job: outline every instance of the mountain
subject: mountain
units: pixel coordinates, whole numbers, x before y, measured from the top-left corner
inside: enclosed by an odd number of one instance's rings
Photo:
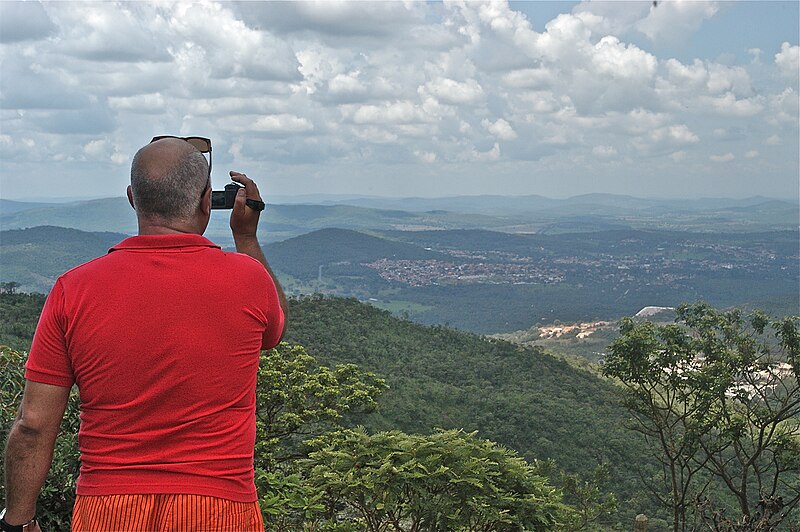
[[[779,314],[795,314],[798,310],[798,231],[718,234],[624,229],[586,233],[520,235],[481,230],[411,231],[372,232],[369,236],[342,231],[313,233],[267,246],[267,256],[277,270],[307,283],[284,286],[294,295],[317,291],[372,300],[376,306],[406,314],[417,322],[444,325],[486,334],[526,329],[537,323],[613,320],[634,314],[646,306],[672,307],[701,298],[717,306],[758,306]]]
[[[136,233],[137,227],[135,214],[127,200],[123,198],[108,198],[96,200],[71,202],[59,204],[27,204],[30,208],[13,210],[8,213],[4,210],[0,211],[0,227],[5,230],[12,229],[18,229],[41,226],[56,226],[81,230],[89,232],[106,230],[130,235]]]
[[[0,231],[0,280],[18,282],[20,291],[47,293],[59,275],[82,263],[107,253],[108,249],[125,238],[125,234],[106,232],[86,232],[68,228],[49,226],[42,226],[27,229]]]
[[[17,212],[32,210],[57,206],[56,203],[23,202],[19,201],[8,200],[0,198],[0,216]]]
[[[392,198],[305,196],[300,198],[322,202],[317,204],[269,204],[262,216],[260,235],[262,242],[277,242],[318,229],[333,227],[360,230],[408,230],[487,229],[511,233],[545,233],[586,232],[622,228],[685,230],[700,232],[727,231],[756,231],[797,229],[800,207],[797,202],[756,198],[740,200],[711,199],[683,200],[646,199],[606,194],[588,194],[565,199],[552,199],[539,196],[463,196],[448,198]],[[3,201],[0,205],[0,228],[14,229],[44,225],[54,225],[89,231],[109,230],[129,234],[135,234],[137,226],[134,213],[124,197],[56,204],[40,204]],[[228,223],[228,212],[214,211],[206,235],[223,245],[232,243]]]
[[[332,227],[351,229],[401,229],[412,230],[492,227],[496,228],[520,221],[473,214],[464,214],[444,211],[415,213],[398,210],[384,210],[345,205],[276,205],[269,204],[262,214],[259,235],[263,243],[283,240],[315,230]],[[108,198],[106,199],[56,204],[19,204],[7,211],[0,211],[0,226],[4,229],[17,229],[47,225],[66,227],[89,232],[107,230],[131,235],[137,233],[136,215],[125,198]],[[223,245],[232,244],[229,222],[230,211],[212,211],[211,219],[205,236]]]

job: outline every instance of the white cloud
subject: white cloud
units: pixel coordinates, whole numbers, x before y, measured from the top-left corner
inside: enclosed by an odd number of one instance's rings
[[[641,20],[635,24],[635,29],[643,33],[654,42],[673,45],[686,43],[691,35],[698,31],[705,20],[713,17],[719,11],[719,2],[714,2],[691,0],[676,0],[660,2],[651,8],[647,17]]]
[[[452,104],[470,104],[479,101],[483,96],[483,90],[476,80],[471,79],[461,82],[446,78],[438,78],[425,83],[424,90],[441,101]]]
[[[688,56],[685,44],[690,35],[706,31],[703,22],[723,9],[735,14],[738,4],[699,2],[597,2],[563,5],[567,11],[534,27],[523,11],[532,6],[496,0],[489,2],[378,2],[16,3],[0,1],[0,127],[14,145],[0,139],[2,160],[28,166],[0,167],[4,190],[13,190],[19,174],[90,173],[76,164],[127,164],[132,153],[155,133],[200,134],[212,137],[219,150],[215,165],[263,165],[265,175],[282,176],[284,192],[316,186],[297,166],[317,164],[342,180],[327,180],[325,186],[364,187],[366,171],[389,176],[382,165],[425,164],[438,176],[430,185],[454,181],[454,162],[469,174],[469,162],[503,162],[493,169],[523,189],[548,168],[574,176],[592,173],[598,159],[612,160],[620,173],[605,178],[614,183],[623,174],[646,172],[663,177],[663,173],[696,174],[706,183],[709,159],[732,153],[744,161],[757,145],[775,146],[756,155],[786,183],[796,174],[798,134],[798,47],[790,34],[772,62],[752,48],[744,59],[736,55],[754,43],[737,42],[733,55]],[[389,185],[381,179],[369,180],[376,194]],[[473,192],[486,192],[490,184],[476,179]],[[685,50],[678,56],[663,51],[665,44]],[[705,36],[696,38],[692,50],[702,50]],[[17,139],[31,140],[30,148]]]
[[[357,124],[408,124],[418,122],[423,122],[431,120],[422,110],[413,103],[409,101],[399,101],[395,102],[387,102],[381,105],[341,106],[341,109],[345,117]]]
[[[687,158],[688,156],[686,152],[681,150],[671,153],[669,156],[671,160],[676,163],[680,163],[684,162]]]
[[[787,79],[791,81],[797,81],[800,74],[800,46],[796,45],[792,46],[787,41],[781,44],[781,51],[775,55],[775,63],[782,75]]]
[[[622,43],[616,37],[608,36],[603,38],[595,46],[595,52],[592,56],[593,65],[598,73],[614,78],[634,80],[643,84],[655,74],[657,63],[656,58],[633,45],[626,45]]]
[[[595,146],[592,150],[592,154],[598,157],[603,158],[611,158],[616,156],[617,152],[616,148],[612,146],[601,145],[599,146]]]
[[[794,88],[786,88],[782,93],[769,96],[769,105],[771,116],[767,117],[768,122],[774,125],[785,125],[789,127],[796,127],[798,123],[798,116],[800,116],[800,98]]]
[[[708,158],[713,162],[718,163],[726,163],[731,161],[735,159],[734,153],[729,152],[721,155],[712,155]]]
[[[731,93],[726,93],[725,95],[718,97],[705,96],[700,98],[700,101],[715,111],[723,115],[739,117],[751,117],[761,112],[765,108],[759,97],[751,98],[738,99]]]
[[[308,119],[288,114],[283,114],[279,115],[259,116],[250,127],[256,131],[282,132],[287,133],[295,133],[308,131],[313,129],[313,125]]]
[[[545,87],[549,86],[556,78],[552,70],[544,68],[528,68],[514,70],[503,75],[502,78],[504,84],[509,87],[517,89],[526,88],[531,89]]]
[[[161,113],[166,110],[166,99],[158,92],[153,94],[143,94],[134,96],[122,97],[109,97],[109,106],[113,109],[144,114],[152,114]]]
[[[334,94],[363,94],[366,92],[366,88],[359,78],[361,72],[357,70],[346,74],[338,74],[328,81],[329,91]]]
[[[500,147],[498,143],[494,143],[491,149],[487,151],[479,151],[476,149],[472,149],[470,159],[474,161],[486,162],[489,161],[495,161],[499,159],[501,154]]]
[[[744,155],[745,158],[750,159],[756,158],[760,155],[758,150],[748,150]]]
[[[510,124],[504,119],[501,118],[494,122],[492,122],[486,118],[481,121],[481,125],[489,131],[493,135],[499,139],[504,140],[515,140],[518,136]]]
[[[431,152],[418,150],[414,150],[414,155],[421,161],[427,164],[431,164],[437,161],[437,157],[436,153]]]
[[[258,132],[271,133],[294,134],[307,132],[313,130],[314,126],[308,119],[289,114],[278,114],[274,115],[252,116],[244,115],[227,117],[220,120],[220,125],[231,132],[241,133],[245,133],[249,131]]]
[[[656,129],[650,133],[650,138],[656,142],[665,141],[678,145],[696,143],[700,141],[699,137],[683,124]]]

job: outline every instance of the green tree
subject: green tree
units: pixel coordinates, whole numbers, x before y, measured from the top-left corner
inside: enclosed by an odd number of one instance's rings
[[[609,472],[607,464],[600,464],[589,478],[583,478],[579,475],[562,473],[561,478],[561,487],[565,496],[565,501],[575,508],[575,510],[566,528],[571,531],[603,530],[596,523],[599,519],[613,515],[617,510],[617,502],[615,494],[605,492],[609,479]]]
[[[318,438],[331,431],[342,429],[347,419],[375,410],[378,398],[387,387],[385,382],[371,373],[362,372],[353,364],[341,364],[332,369],[321,365],[302,346],[281,343],[277,348],[262,353],[258,374],[257,401],[257,432],[255,454],[256,482],[267,529],[279,531],[313,529],[321,519],[325,508],[321,501],[323,494],[307,482],[298,465],[297,459],[307,456],[308,449],[306,441]]]
[[[374,411],[377,406],[377,399],[387,388],[385,381],[374,374],[360,371],[355,364],[340,364],[332,369],[318,364],[315,358],[309,355],[303,346],[282,343],[274,349],[262,352],[258,373],[257,400],[257,426],[256,465],[265,470],[270,470],[277,464],[306,456],[304,441],[341,428],[344,418]]]
[[[40,495],[37,515],[44,530],[68,530],[75,496],[75,488],[79,467],[79,457],[77,437],[79,421],[78,415],[79,401],[77,391],[73,390],[70,397],[64,419],[57,439],[51,468],[45,484]],[[21,402],[24,386],[24,371],[25,355],[4,346],[0,346],[0,442],[5,443]],[[0,500],[5,500],[5,491],[4,478],[0,475]],[[0,470],[5,470],[4,452],[0,452]]]
[[[329,519],[372,532],[390,530],[407,532],[420,531],[493,531],[557,530],[569,520],[572,510],[562,502],[562,495],[538,471],[536,464],[529,464],[513,452],[492,442],[461,431],[439,431],[429,436],[411,435],[397,431],[383,432],[372,435],[358,429],[329,436],[304,464],[309,471],[309,483],[325,494]]]
[[[613,342],[603,368],[604,373],[619,380],[626,389],[626,405],[633,416],[633,427],[652,443],[663,465],[669,494],[666,499],[673,508],[673,530],[686,530],[688,518],[687,513],[698,500],[698,513],[714,530],[772,530],[791,516],[800,501],[800,388],[797,381],[800,368],[800,340],[797,316],[775,321],[757,310],[746,318],[740,310],[718,311],[701,302],[678,307],[676,324],[661,326],[624,319],[621,326],[621,336]],[[736,513],[714,498],[713,480],[735,500]]]

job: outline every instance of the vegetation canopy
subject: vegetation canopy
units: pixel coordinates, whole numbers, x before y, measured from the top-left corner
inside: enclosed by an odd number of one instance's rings
[[[621,336],[613,342],[603,368],[605,374],[619,380],[626,390],[625,404],[633,416],[632,427],[646,438],[663,467],[663,477],[667,490],[658,495],[673,511],[673,530],[686,530],[694,519],[703,521],[714,530],[771,530],[789,520],[796,526],[798,517],[792,514],[800,502],[800,388],[797,381],[800,368],[800,340],[797,316],[775,321],[759,310],[746,317],[740,310],[719,311],[702,302],[678,307],[676,324],[658,326],[626,319],[621,324]],[[728,496],[719,497],[720,490]]]

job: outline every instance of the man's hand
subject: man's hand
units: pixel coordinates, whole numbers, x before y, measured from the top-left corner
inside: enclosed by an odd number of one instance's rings
[[[230,220],[230,225],[234,239],[241,238],[256,238],[258,222],[260,217],[260,212],[245,205],[246,199],[251,199],[262,201],[258,188],[254,181],[244,174],[230,170],[230,177],[234,181],[244,185],[237,193]]]

